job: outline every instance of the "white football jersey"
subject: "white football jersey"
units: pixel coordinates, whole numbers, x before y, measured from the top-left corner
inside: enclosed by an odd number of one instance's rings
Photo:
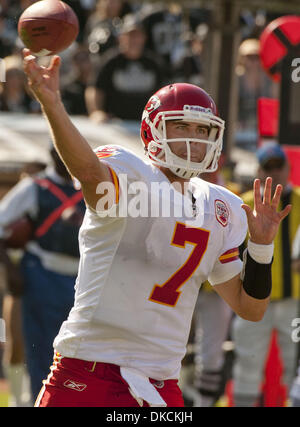
[[[76,283],[75,304],[54,342],[55,349],[64,356],[93,361],[112,363],[124,367],[133,367],[149,377],[159,380],[178,378],[182,359],[185,354],[194,307],[198,296],[199,284],[208,279],[212,285],[227,281],[241,271],[242,264],[239,258],[238,247],[245,239],[247,228],[246,216],[241,207],[242,200],[222,187],[208,183],[198,178],[191,179],[186,197],[176,192],[164,174],[155,166],[142,160],[127,149],[117,146],[104,146],[96,150],[98,157],[110,167],[115,184],[117,203],[110,215],[102,217],[102,213],[88,207],[79,235],[81,255],[78,277]]]

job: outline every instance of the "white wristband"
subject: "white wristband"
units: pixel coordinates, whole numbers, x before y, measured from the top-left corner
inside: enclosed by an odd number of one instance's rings
[[[252,259],[258,263],[263,264],[270,264],[272,260],[273,256],[274,248],[274,243],[272,242],[271,244],[267,245],[253,243],[250,239],[248,242],[248,251]]]

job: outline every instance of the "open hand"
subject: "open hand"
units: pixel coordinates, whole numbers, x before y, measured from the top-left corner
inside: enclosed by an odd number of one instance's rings
[[[242,207],[246,213],[247,217],[250,241],[259,244],[264,244],[266,245],[272,243],[277,233],[281,221],[288,215],[291,210],[292,206],[288,205],[281,211],[277,212],[283,187],[281,185],[277,185],[273,198],[271,196],[272,177],[267,177],[264,190],[263,199],[261,197],[260,186],[261,184],[259,179],[255,179],[253,184],[254,198],[254,209],[252,210],[250,206],[242,203]]]
[[[36,62],[36,58],[29,49],[23,49],[23,57],[24,59],[23,64],[24,70],[28,78],[28,83],[29,87],[37,99],[43,106],[52,105],[60,101],[59,84],[59,78],[60,56],[53,56],[48,67],[41,66]]]

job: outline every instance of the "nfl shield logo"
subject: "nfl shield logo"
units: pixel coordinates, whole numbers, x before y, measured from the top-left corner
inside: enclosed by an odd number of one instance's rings
[[[228,209],[224,201],[220,200],[216,199],[218,200],[215,200],[215,213],[217,221],[224,227],[227,226],[228,223],[229,213]]]

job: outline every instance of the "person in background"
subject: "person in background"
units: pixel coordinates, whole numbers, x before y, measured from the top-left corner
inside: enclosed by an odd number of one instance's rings
[[[10,393],[9,400],[9,407],[23,407],[30,406],[31,402],[31,396],[27,370],[25,364],[24,345],[22,321],[22,314],[21,316],[22,304],[21,291],[22,287],[18,270],[16,266],[22,257],[23,247],[22,242],[13,249],[9,249],[9,242],[5,238],[5,247],[8,248],[7,254],[2,251],[2,255],[6,256],[6,262],[5,287],[6,291],[3,296],[3,317],[6,327],[6,343],[4,347],[3,361],[3,369],[9,384]],[[32,176],[32,177],[44,170],[46,166],[44,163],[36,161],[25,165],[20,174],[19,180]]]
[[[209,13],[207,9],[196,7],[198,8],[187,7],[178,1],[172,1],[170,2],[146,3],[139,12],[147,37],[146,44],[146,48],[155,54],[162,57],[167,65],[167,79],[173,81],[179,76],[182,81],[198,84],[199,80],[192,81],[193,75],[196,80],[195,72],[199,71],[201,73],[202,68],[198,57],[199,49],[199,44],[195,36],[199,25],[207,22],[209,18]],[[181,79],[188,76],[187,80]],[[189,45],[190,49],[186,49]]]
[[[294,375],[296,359],[296,345],[291,338],[292,328],[291,324],[293,319],[297,317],[299,300],[299,274],[292,271],[292,244],[298,227],[300,223],[300,188],[289,185],[289,164],[286,154],[278,144],[269,143],[262,146],[257,152],[257,157],[259,165],[257,175],[263,183],[269,175],[273,180],[273,189],[278,183],[283,186],[282,200],[281,204],[282,208],[292,203],[293,208],[290,214],[281,224],[274,243],[274,257],[272,269],[272,286],[271,300],[263,320],[254,324],[238,317],[234,318],[232,333],[235,351],[235,360],[233,369],[234,399],[235,406],[257,406],[260,395],[260,387],[262,383],[266,358],[273,329],[277,330],[278,343],[280,348],[284,371],[284,382],[289,392]],[[253,205],[253,192],[249,191],[241,196],[246,204]]]
[[[14,24],[6,12],[6,9],[2,8],[0,4],[0,59],[13,54],[15,49],[15,43],[17,36],[17,32]]]
[[[119,28],[122,24],[122,21],[125,15],[133,12],[132,4],[124,0],[97,0],[95,9],[88,19],[86,25],[83,39],[84,43],[88,46],[90,53],[101,57],[107,50],[118,46],[118,34]]]
[[[195,31],[188,31],[183,35],[184,43],[184,49],[181,56],[174,61],[172,74],[175,81],[182,81],[191,83],[205,88],[205,84],[203,64],[203,52],[204,40],[208,31],[208,27],[204,24],[200,24]]]
[[[93,12],[95,8],[96,4],[96,0],[65,0],[65,4],[66,2],[74,11],[78,18],[79,24],[79,33],[77,39],[78,44],[83,42],[86,24],[90,16]]]
[[[86,104],[85,93],[86,89],[90,84],[93,78],[94,70],[89,51],[85,46],[78,46],[71,58],[72,64],[71,73],[62,86],[62,98],[67,110],[70,115],[83,115],[87,116],[88,112]]]
[[[118,37],[119,45],[117,49],[108,51],[97,74],[94,85],[87,88],[86,93],[86,100],[90,118],[94,121],[101,122],[113,119],[118,119],[135,121],[139,121],[148,98],[161,86],[164,80],[165,72],[163,65],[159,60],[144,50],[146,36],[142,26],[138,18],[134,15],[130,14],[125,17]]]
[[[29,94],[22,70],[22,61],[19,55],[15,54],[4,58],[3,61],[5,69],[5,82],[0,82],[0,111],[5,112],[32,113],[41,112],[38,103]]]
[[[237,144],[243,144],[251,147],[256,146],[257,140],[257,102],[260,97],[278,98],[278,85],[271,80],[266,74],[261,65],[259,56],[260,44],[259,39],[251,38],[243,41],[239,47],[238,56],[238,63],[236,67],[236,73],[238,81],[238,100],[237,137]]]
[[[53,340],[74,302],[74,289],[79,259],[78,234],[85,210],[85,206],[81,192],[74,189],[73,183],[67,170],[51,144],[50,152],[53,164],[48,166],[42,173],[37,176],[24,178],[11,190],[5,195],[0,204],[0,228],[1,244],[0,259],[6,268],[7,276],[8,290],[11,295],[21,298],[22,308],[22,320],[26,367],[30,377],[32,400],[35,400],[51,363],[52,344]],[[7,253],[6,244],[7,235],[6,231],[8,226],[25,217],[31,225],[32,231],[27,243],[19,266],[12,263]]]

